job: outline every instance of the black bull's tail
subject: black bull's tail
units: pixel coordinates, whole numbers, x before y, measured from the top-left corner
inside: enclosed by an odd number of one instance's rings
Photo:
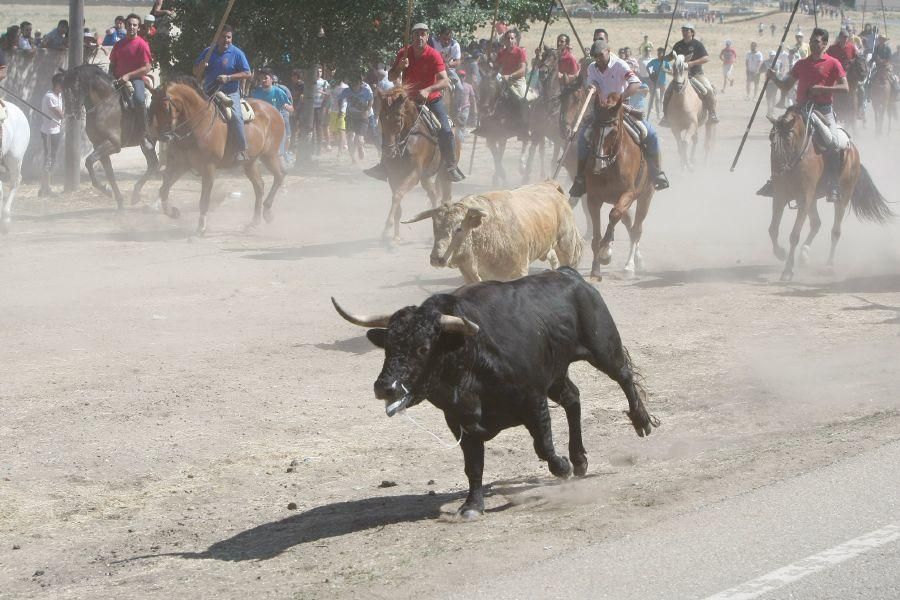
[[[862,221],[866,221],[883,224],[890,218],[895,216],[888,203],[875,186],[870,175],[865,167],[860,163],[860,175],[852,194],[851,204],[856,217]]]

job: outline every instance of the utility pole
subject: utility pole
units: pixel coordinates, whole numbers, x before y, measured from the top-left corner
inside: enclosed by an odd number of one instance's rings
[[[82,126],[79,107],[67,107],[67,114],[65,126],[65,191],[69,192],[74,191],[79,187],[81,160],[80,153]],[[68,69],[70,70],[82,64],[84,53],[83,47],[84,7],[84,0],[69,0]]]

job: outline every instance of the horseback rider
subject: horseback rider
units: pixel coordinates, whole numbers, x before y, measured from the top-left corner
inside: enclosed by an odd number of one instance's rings
[[[810,56],[795,63],[787,78],[779,80],[774,70],[769,69],[766,74],[770,82],[786,93],[797,83],[797,105],[807,110],[816,110],[823,118],[831,133],[832,143],[824,149],[823,156],[825,163],[824,175],[828,182],[827,198],[828,202],[834,202],[840,198],[839,180],[842,169],[842,150],[833,143],[838,128],[832,104],[834,92],[850,92],[845,72],[839,61],[825,51],[828,40],[828,31],[815,27],[810,38]],[[771,177],[762,188],[756,192],[759,196],[774,197],[774,186]]]
[[[556,44],[558,56],[556,68],[557,70],[556,76],[559,82],[560,88],[575,83],[581,70],[579,63],[572,53],[570,47],[570,39],[568,35],[564,33],[558,36]],[[564,112],[560,110],[559,115],[559,130],[564,140],[567,136],[567,125]]]
[[[109,56],[110,63],[109,72],[115,79],[117,88],[124,91],[126,103],[130,108],[134,116],[135,132],[143,136],[146,124],[146,91],[143,77],[150,72],[152,59],[150,48],[146,40],[137,34],[142,20],[138,15],[132,13],[125,18],[125,37],[116,42]]]
[[[452,30],[447,26],[442,26],[438,35],[434,40],[434,49],[440,53],[444,61],[447,73],[450,80],[452,89],[456,90],[460,88],[461,84],[461,80],[457,72],[457,69],[461,63],[462,55],[460,45],[452,36]]]
[[[461,181],[466,178],[456,165],[455,141],[448,114],[441,92],[451,84],[440,53],[427,44],[429,30],[427,24],[419,23],[412,26],[412,40],[410,45],[403,48],[399,51],[388,75],[390,81],[397,81],[402,75],[404,85],[414,93],[416,102],[425,104],[440,122],[441,128],[436,137],[448,178],[452,183]],[[379,180],[387,181],[388,175],[384,162],[385,156],[391,154],[382,152],[381,162],[363,172],[368,175]]]
[[[247,144],[241,106],[240,82],[252,77],[249,63],[243,51],[233,44],[233,27],[225,24],[215,46],[203,50],[194,65],[193,73],[196,78],[202,80],[205,92],[212,97],[219,90],[230,100],[232,111],[228,132],[230,140],[229,146],[235,153],[234,162],[243,162],[248,160],[246,153]]]
[[[596,87],[597,101],[604,101],[611,93],[619,93],[624,100],[638,91],[642,82],[624,60],[610,54],[608,43],[599,39],[591,46],[591,55],[596,60],[588,66],[586,84]],[[670,184],[660,166],[660,151],[657,133],[648,121],[644,121],[647,131],[647,135],[643,148],[655,189],[660,190],[668,188]],[[575,198],[585,194],[585,171],[590,149],[586,133],[591,120],[587,118],[582,121],[578,134],[578,161],[577,174],[569,191],[570,197]],[[625,109],[634,119],[643,119],[642,112],[630,110],[626,105]]]
[[[846,29],[841,29],[835,42],[826,49],[826,54],[838,60],[846,73],[852,61],[856,59],[858,55],[857,47],[849,40],[849,33]]]
[[[710,58],[704,44],[696,39],[694,25],[686,22],[681,28],[682,39],[673,45],[671,56],[680,55],[684,56],[688,70],[688,78],[700,85],[703,91],[697,90],[707,111],[709,121],[713,123],[719,122],[716,112],[716,90],[705,76],[702,65],[708,62]],[[669,100],[674,90],[671,86],[666,92],[663,102],[663,119],[659,122],[660,126],[668,126],[666,111]],[[699,86],[695,85],[695,89]]]
[[[885,69],[889,75],[892,91],[892,96],[895,101],[900,97],[900,83],[897,76],[893,71],[892,59],[893,55],[889,45],[887,36],[883,34],[878,34],[870,62],[870,66],[874,66],[873,73],[877,70]],[[871,76],[868,82],[870,86],[873,79]]]
[[[520,34],[516,29],[509,29],[504,34],[502,40],[503,46],[497,55],[496,63],[499,68],[498,78],[504,84],[505,89],[501,92],[503,99],[517,110],[510,111],[519,117],[520,121],[519,126],[522,131],[521,136],[528,137],[527,108],[527,102],[536,94],[535,90],[529,88],[525,77],[527,68],[527,60],[526,51],[519,46]],[[529,98],[525,99],[527,91]]]

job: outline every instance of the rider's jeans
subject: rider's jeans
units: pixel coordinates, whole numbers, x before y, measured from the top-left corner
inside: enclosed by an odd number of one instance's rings
[[[231,121],[232,125],[229,129],[229,134],[233,143],[232,147],[235,152],[241,152],[246,150],[247,146],[246,138],[244,128],[244,124],[241,106],[241,97],[239,91],[228,95],[233,102],[233,109]]]
[[[133,97],[134,105],[135,107],[146,108],[145,101],[146,91],[144,82],[142,78],[136,78],[131,80],[130,81],[134,90]]]

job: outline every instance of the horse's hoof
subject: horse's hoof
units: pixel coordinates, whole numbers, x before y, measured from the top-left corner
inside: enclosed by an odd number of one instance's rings
[[[172,207],[171,206],[166,214],[171,218],[174,219],[178,219],[180,216],[180,211],[177,207],[173,206]]]
[[[572,466],[568,458],[564,456],[555,455],[549,459],[548,464],[551,474],[559,478],[566,479],[572,474]]]
[[[807,265],[809,261],[809,246],[803,246],[800,251],[799,260],[799,265],[803,266]]]
[[[623,271],[623,275],[626,280],[630,280],[635,278],[635,270],[632,268],[625,268]]]
[[[777,259],[781,261],[782,261],[786,260],[787,256],[787,254],[784,248],[780,247],[775,247],[774,250],[774,254]]]
[[[483,516],[483,512],[476,509],[463,507],[459,509],[456,515],[456,519],[461,522],[473,522],[479,520]]]
[[[254,220],[247,224],[244,228],[244,232],[251,232],[255,230],[259,227],[260,221],[259,221],[255,219]]]
[[[780,277],[780,281],[784,282],[788,282],[792,281],[793,277],[793,272],[789,271],[784,271]]]
[[[268,209],[264,209],[263,213],[263,217],[266,223],[272,223],[274,219],[274,216],[271,210],[271,209],[266,208]]]
[[[112,197],[112,190],[110,186],[105,184],[100,184],[102,185],[96,186],[98,190],[102,193],[107,196]]]
[[[590,276],[589,276],[591,281],[598,282],[598,283],[602,281],[603,278],[602,271],[592,270]]]
[[[138,204],[142,201],[142,197],[140,193],[136,193],[138,194],[133,194],[131,198],[131,205],[134,206]]]
[[[601,255],[597,257],[597,259],[598,263],[605,266],[610,264],[612,256],[611,253],[607,255]]]

